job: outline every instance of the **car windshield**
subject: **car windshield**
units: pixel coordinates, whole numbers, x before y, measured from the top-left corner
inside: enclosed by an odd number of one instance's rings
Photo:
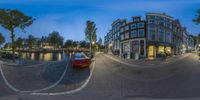
[[[80,53],[76,53],[74,56],[76,58],[86,58],[84,54]]]

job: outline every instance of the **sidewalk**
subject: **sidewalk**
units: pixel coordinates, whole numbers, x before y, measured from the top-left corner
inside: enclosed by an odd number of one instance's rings
[[[125,59],[121,57],[112,55],[110,54],[103,54],[106,56],[112,59],[121,63],[128,64],[126,65],[131,65],[137,67],[143,66],[145,67],[157,65],[162,65],[172,63],[180,60],[185,58],[185,57],[189,56],[190,53],[186,53],[186,54],[179,55],[171,57],[169,57],[166,59],[165,60],[161,59],[149,60],[146,58],[141,59],[137,60],[131,59]]]

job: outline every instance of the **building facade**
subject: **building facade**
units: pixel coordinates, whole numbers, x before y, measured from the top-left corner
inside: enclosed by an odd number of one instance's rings
[[[121,45],[120,54],[122,57],[129,59],[139,59],[141,57],[145,57],[146,55],[146,38],[145,40],[146,32],[146,24],[145,20],[141,20],[141,17],[136,17],[138,16],[134,17],[133,17],[131,22],[126,23],[125,25],[120,27],[120,35],[121,39],[119,40],[121,40],[120,45]]]
[[[164,13],[148,13],[146,14],[147,30],[147,56],[149,59],[153,59],[158,57],[162,57],[163,54],[170,55],[174,52],[171,51],[173,51],[172,34],[173,33],[172,28],[173,17],[169,16]]]
[[[172,41],[174,45],[173,49],[174,48],[173,50],[175,51],[173,51],[175,56],[176,55],[182,54],[182,49],[183,39],[182,41],[183,37],[183,34],[182,36],[183,32],[183,29],[181,25],[179,20],[174,20],[173,23],[173,30],[172,37]]]
[[[112,38],[112,43],[109,45],[112,45],[112,51],[115,55],[119,55],[120,53],[120,27],[125,25],[126,21],[127,20],[118,19],[111,24],[112,28],[111,30]]]
[[[106,34],[105,39],[105,46],[110,50],[111,50],[117,54],[124,58],[131,59],[147,58],[150,59],[160,58],[165,56],[169,56],[182,54],[187,52],[193,49],[194,47],[194,41],[191,35],[187,32],[186,28],[181,25],[180,21],[164,13],[146,13],[146,19],[142,21],[141,17],[137,16],[133,17],[131,21],[127,22],[126,20],[122,20],[118,19],[112,23],[112,29]]]

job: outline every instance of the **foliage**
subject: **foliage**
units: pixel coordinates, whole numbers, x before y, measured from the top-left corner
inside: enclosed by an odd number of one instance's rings
[[[1,45],[5,42],[5,38],[2,34],[1,32],[0,35],[0,45]]]
[[[36,43],[36,39],[33,35],[29,35],[27,39],[27,43],[29,47],[29,49],[32,49],[33,45]]]
[[[66,40],[65,45],[64,43],[65,48],[71,48],[73,43],[73,40]]]
[[[98,44],[101,45],[102,45],[102,38],[100,37],[98,41]]]
[[[86,40],[86,41],[90,42],[88,43],[96,42],[97,39],[95,38],[97,38],[96,31],[97,30],[96,25],[93,21],[89,21],[89,19],[86,23],[85,35],[86,37],[85,36]]]
[[[29,26],[33,23],[34,19],[33,18],[28,16],[17,10],[4,9],[0,9],[0,24],[1,26],[9,31],[10,31],[12,48],[13,62],[15,62],[15,56],[14,58],[15,54],[14,43],[15,37],[14,30],[17,28],[21,29],[24,33],[25,32],[25,28]]]
[[[89,48],[89,43],[88,43],[85,41],[80,41],[79,43],[81,48]]]
[[[20,38],[17,38],[15,42],[15,46],[18,48],[22,48],[23,44],[24,41],[25,43],[25,40],[19,37]]]
[[[195,20],[194,18],[193,20],[196,24],[200,24],[200,8],[197,12]]]
[[[62,46],[63,44],[64,38],[61,36],[60,36],[59,32],[53,31],[53,32],[49,34],[48,39],[50,44],[54,46],[54,48],[59,47],[57,46]]]

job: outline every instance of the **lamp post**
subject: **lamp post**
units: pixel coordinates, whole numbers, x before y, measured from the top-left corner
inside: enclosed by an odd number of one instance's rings
[[[90,58],[92,58],[92,45],[96,44],[95,43],[93,40],[91,44],[90,42]]]

